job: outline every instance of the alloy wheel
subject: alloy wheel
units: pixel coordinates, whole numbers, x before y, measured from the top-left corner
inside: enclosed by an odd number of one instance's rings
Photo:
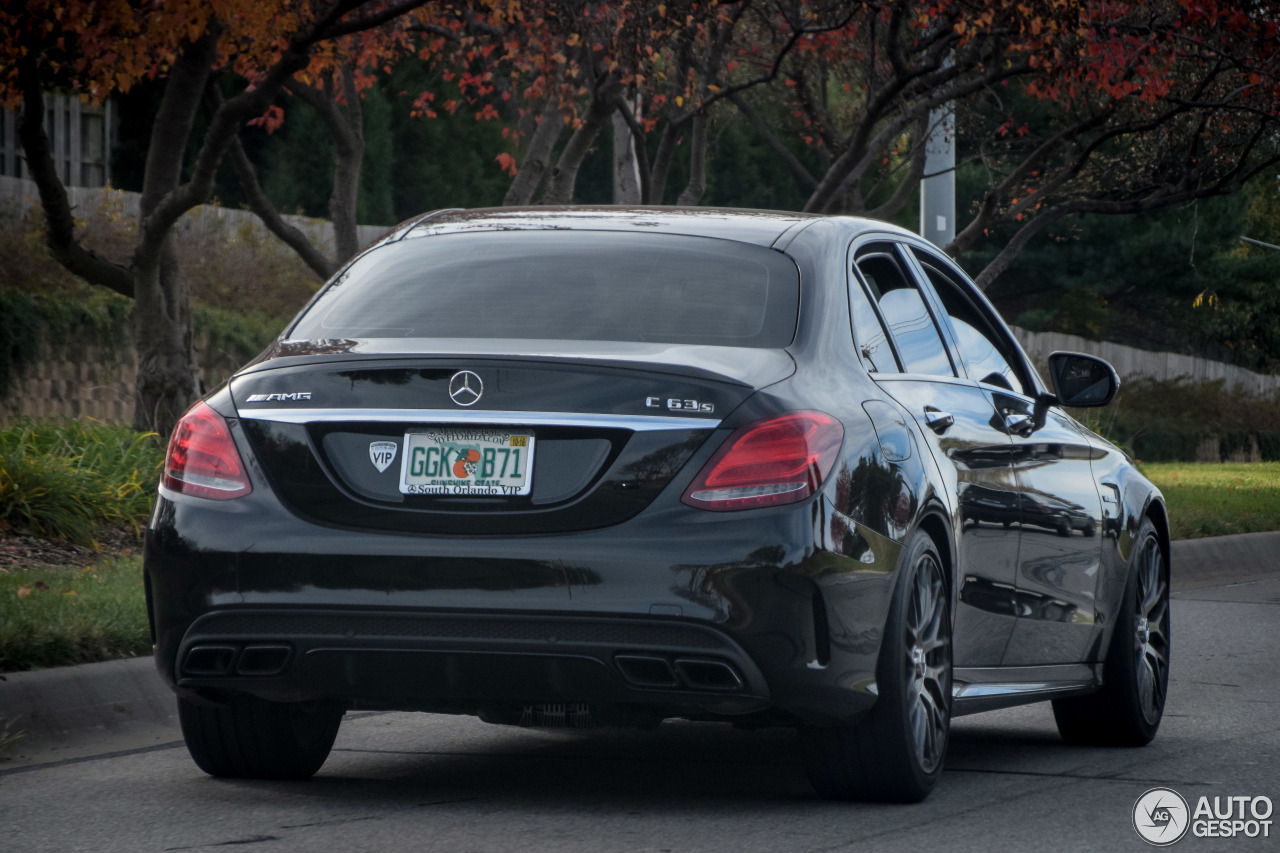
[[[1159,719],[1163,708],[1168,675],[1169,649],[1169,591],[1162,552],[1155,537],[1151,535],[1145,539],[1138,563],[1136,607],[1133,639],[1139,703],[1144,717],[1149,724]]]
[[[925,553],[917,564],[906,623],[907,709],[917,759],[922,770],[927,773],[933,772],[941,762],[946,748],[951,690],[951,642],[946,590],[940,565],[932,554]]]

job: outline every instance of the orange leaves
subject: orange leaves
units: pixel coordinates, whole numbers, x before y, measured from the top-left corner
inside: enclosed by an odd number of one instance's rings
[[[501,169],[511,177],[514,178],[518,173],[518,168],[516,160],[511,154],[504,152],[497,155],[495,159]]]
[[[264,114],[247,122],[249,126],[261,127],[265,129],[268,134],[273,133],[284,123],[284,112],[282,108],[273,104],[268,107]]]
[[[260,81],[300,37],[306,39],[317,15],[333,7],[331,2],[263,2],[256,0],[22,0],[18,0],[25,9],[20,17],[0,8],[0,100],[11,106],[17,98],[16,64],[22,56],[39,55],[40,74],[62,81],[96,101],[129,89],[139,81],[166,76],[191,45],[217,32],[215,70],[230,70],[250,81]],[[373,74],[383,73],[398,57],[431,48],[413,35],[406,23],[409,17],[424,25],[432,15],[442,14],[439,25],[447,29],[457,14],[443,15],[453,7],[447,0],[417,9],[374,28],[334,38],[313,39],[307,51],[311,61],[301,76],[315,79],[339,67],[359,68],[358,87],[367,90]],[[382,0],[367,0],[353,4],[338,23],[357,21],[390,4]]]

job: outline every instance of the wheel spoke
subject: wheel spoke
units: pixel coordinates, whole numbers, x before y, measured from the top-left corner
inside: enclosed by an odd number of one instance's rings
[[[922,764],[927,766],[932,762],[936,746],[935,723],[930,701],[927,692],[922,692],[917,706],[919,725],[917,729],[917,752]]]
[[[1157,676],[1166,668],[1167,663],[1167,659],[1163,652],[1153,646],[1148,645],[1145,650],[1145,658],[1148,662],[1148,665]]]
[[[912,707],[911,719],[913,732],[913,738],[916,748],[917,754],[922,757],[924,749],[928,726],[924,709],[919,702],[915,702]]]
[[[1161,578],[1162,556],[1157,541],[1152,537],[1147,540],[1142,568],[1141,579],[1142,604],[1141,609],[1144,614],[1149,613],[1164,596],[1164,585]]]
[[[1145,662],[1141,662],[1138,667],[1137,674],[1140,704],[1144,711],[1152,707],[1154,688],[1154,680],[1152,672]]]

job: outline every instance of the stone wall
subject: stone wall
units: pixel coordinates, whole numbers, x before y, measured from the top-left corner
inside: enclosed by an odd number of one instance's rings
[[[93,418],[107,423],[128,425],[133,422],[136,352],[131,344],[122,344],[115,349],[96,344],[87,345],[71,343],[64,345],[45,345],[42,357],[30,363],[13,377],[8,394],[0,398],[0,426],[25,417],[50,418]],[[211,355],[200,368],[198,377],[204,388],[209,389],[221,383],[240,366]]]
[[[79,346],[69,345],[30,364],[13,379],[8,395],[0,399],[0,422],[10,422],[21,416],[44,418],[66,417],[71,418],[88,417],[114,424],[132,423],[135,361],[131,348],[112,353],[100,345]]]

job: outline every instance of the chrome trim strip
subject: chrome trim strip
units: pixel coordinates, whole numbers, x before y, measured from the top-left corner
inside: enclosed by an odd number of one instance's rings
[[[1041,693],[1050,693],[1073,690],[1095,686],[1091,681],[1078,681],[1074,682],[1040,682],[989,684],[953,684],[952,697],[958,699],[985,698],[996,696],[1011,696]]]
[[[714,429],[722,423],[719,419],[580,413],[501,411],[481,411],[457,409],[386,409],[276,408],[248,409],[240,408],[239,418],[297,424],[325,422],[428,423],[466,423],[471,424],[579,426],[629,429],[637,432],[682,429]]]

